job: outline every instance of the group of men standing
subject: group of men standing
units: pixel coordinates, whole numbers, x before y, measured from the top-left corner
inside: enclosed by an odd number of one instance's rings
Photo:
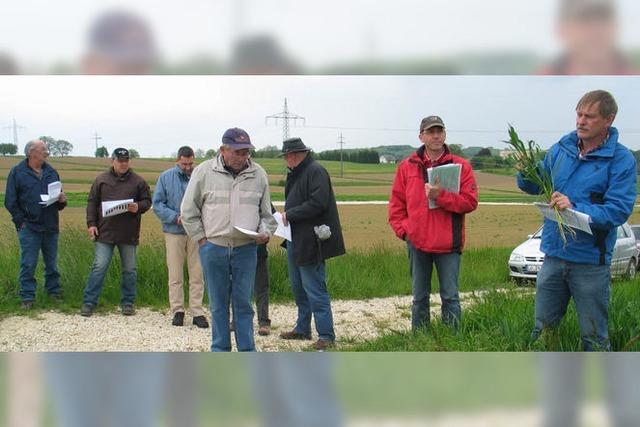
[[[208,328],[202,305],[205,282],[208,288],[212,322],[212,351],[231,351],[231,327],[235,328],[238,351],[255,351],[251,297],[257,287],[260,335],[269,335],[267,244],[277,227],[266,171],[250,158],[251,140],[243,129],[231,128],[224,133],[218,155],[195,168],[192,148],[180,147],[175,167],[160,175],[153,198],[154,211],[162,222],[165,235],[172,323],[178,327],[184,323],[183,269],[186,258],[189,271],[189,309],[195,326]],[[576,107],[576,131],[565,136],[548,151],[538,170],[553,177],[554,191],[549,205],[559,210],[574,209],[589,216],[592,233],[577,231],[564,243],[557,223],[545,218],[541,249],[547,255],[537,279],[533,341],[547,328],[557,327],[572,297],[576,305],[584,349],[609,349],[608,320],[611,257],[616,238],[616,228],[630,218],[636,198],[636,167],[633,155],[618,140],[618,131],[612,125],[618,110],[612,94],[598,89],[583,96]],[[462,317],[458,291],[461,256],[465,241],[465,215],[478,207],[478,189],[470,163],[448,150],[444,121],[437,115],[422,119],[418,137],[422,145],[398,166],[389,201],[388,220],[397,237],[406,242],[412,281],[412,329],[416,331],[430,326],[431,275],[434,264],[439,278],[443,322],[457,329]],[[292,238],[281,245],[287,249],[289,276],[298,311],[295,327],[279,335],[283,339],[310,340],[312,316],[318,333],[315,349],[324,350],[334,345],[335,335],[331,306],[326,280],[325,260],[346,253],[337,208],[328,172],[309,155],[310,150],[298,137],[283,141],[282,155],[288,168],[282,224],[292,226]],[[129,169],[129,151],[120,148],[113,151],[111,169],[95,178],[87,204],[88,235],[95,241],[95,258],[85,290],[81,314],[89,317],[97,305],[105,274],[116,246],[122,258],[122,314],[133,315],[136,290],[135,254],[139,239],[141,215],[153,206],[148,186],[142,178]],[[55,170],[45,162],[48,152],[42,140],[26,144],[27,159],[13,168],[8,177],[5,203],[18,230],[21,249],[20,294],[23,309],[32,308],[36,290],[34,271],[40,249],[45,262],[45,288],[53,300],[63,299],[56,264],[59,211],[67,204],[63,193],[52,206],[43,207],[37,202],[49,183],[60,179]],[[448,165],[459,166],[458,188],[454,190],[429,177],[432,170]],[[100,208],[103,201],[132,199],[121,215],[104,217]],[[528,193],[539,194],[542,190],[518,172],[518,186]]]
[[[208,290],[212,323],[212,351],[231,351],[231,330],[234,329],[238,351],[255,351],[252,299],[255,290],[260,335],[269,335],[267,244],[277,227],[266,171],[250,158],[250,150],[254,148],[246,131],[232,127],[224,133],[218,155],[194,168],[194,152],[188,145],[178,149],[176,166],[160,174],[152,199],[148,183],[130,168],[130,155],[128,149],[118,148],[113,151],[111,168],[97,177],[91,187],[86,208],[88,233],[95,245],[95,256],[85,288],[80,314],[89,318],[95,311],[113,253],[117,246],[121,260],[121,311],[123,315],[133,315],[137,281],[136,254],[140,236],[141,216],[152,207],[161,221],[165,239],[170,309],[174,326],[183,326],[185,315],[183,268],[186,260],[189,276],[189,311],[194,325],[200,328],[209,328],[203,307],[204,285]],[[295,328],[280,335],[284,339],[311,339],[311,317],[315,317],[318,339],[314,346],[318,351],[333,347],[335,338],[329,293],[326,285],[325,260],[345,253],[337,207],[328,172],[313,159],[300,137],[284,140],[282,154],[289,168],[285,193],[286,202],[282,217],[283,224],[292,228],[292,240],[282,242],[289,253],[289,269],[293,291],[299,311]],[[36,286],[34,274],[40,249],[45,262],[45,287],[50,296],[60,303],[63,299],[57,267],[58,211],[66,207],[66,196],[61,192],[58,201],[44,208],[39,202],[49,184],[60,180],[59,174],[45,161],[49,152],[43,141],[32,141],[25,148],[27,159],[13,168],[8,177],[5,204],[11,214],[19,234],[21,251],[20,293],[22,309],[33,308]],[[123,212],[115,215],[106,214],[104,202],[124,202]]]

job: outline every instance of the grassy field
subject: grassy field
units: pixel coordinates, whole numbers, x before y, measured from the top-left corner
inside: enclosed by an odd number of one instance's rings
[[[321,161],[331,175],[335,193],[338,200],[388,200],[396,166],[392,164],[363,164],[344,162],[344,176],[340,177],[340,163],[336,161]],[[95,177],[109,167],[111,160],[91,158],[70,157],[66,158],[50,158],[51,163],[59,172],[65,191],[70,197],[72,206],[85,206],[86,196]],[[516,188],[514,176],[490,174],[477,171],[476,175],[480,191],[481,201],[498,201],[505,202],[532,201],[536,198],[524,194]],[[283,201],[285,169],[282,159],[256,159],[258,163],[265,168],[269,176],[270,187],[273,200]],[[131,163],[132,168],[143,177],[153,189],[160,173],[175,164],[171,159],[134,159]],[[6,178],[11,167],[21,160],[21,157],[0,157],[0,194],[3,194],[6,186]]]

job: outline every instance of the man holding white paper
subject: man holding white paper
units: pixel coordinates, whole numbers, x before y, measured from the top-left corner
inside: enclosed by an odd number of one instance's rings
[[[8,176],[5,194],[5,206],[10,213],[17,230],[20,246],[20,270],[19,277],[21,308],[26,310],[32,308],[35,300],[36,288],[35,272],[39,252],[42,251],[45,268],[45,288],[49,296],[57,302],[62,301],[62,292],[57,264],[57,259],[59,228],[59,211],[65,208],[67,204],[66,195],[61,191],[60,177],[57,172],[46,160],[49,154],[46,144],[40,140],[27,142],[25,149],[26,158],[11,169]],[[46,193],[48,198],[50,186],[57,188],[54,182],[60,184],[55,202],[48,204],[42,204],[42,196]]]
[[[231,351],[230,316],[229,304],[233,305],[233,320],[238,351],[256,351],[253,333],[253,311],[251,300],[256,275],[257,257],[257,244],[266,244],[277,226],[272,214],[268,178],[263,168],[250,159],[250,150],[254,148],[246,131],[239,128],[231,128],[225,131],[217,157],[204,162],[194,169],[181,205],[182,224],[187,234],[199,243],[199,254],[210,299],[212,323],[212,351]]]
[[[151,208],[151,198],[149,186],[143,178],[130,169],[128,149],[118,148],[112,152],[112,167],[97,177],[92,186],[89,194],[86,212],[89,237],[95,242],[95,259],[84,292],[81,315],[87,317],[92,315],[98,302],[105,276],[113,254],[114,248],[118,247],[121,260],[121,309],[123,315],[133,315],[136,292],[137,273],[136,266],[136,251],[139,240],[141,221],[141,215]],[[113,211],[118,205],[122,208]],[[109,207],[105,209],[105,202]]]
[[[458,280],[461,256],[465,242],[464,225],[465,214],[477,209],[478,190],[472,168],[468,161],[452,154],[445,143],[446,137],[445,125],[439,116],[430,116],[421,120],[419,138],[423,145],[408,158],[401,162],[397,169],[389,203],[388,220],[397,237],[407,242],[413,293],[412,318],[412,330],[416,331],[430,324],[430,308],[431,278],[434,263],[438,274],[442,304],[442,319],[445,324],[455,326],[461,321],[461,310],[458,291]]]
[[[618,130],[612,125],[618,110],[615,99],[609,92],[597,90],[585,94],[576,105],[576,130],[562,137],[547,153],[537,169],[545,172],[552,179],[554,190],[548,207],[562,211],[571,209],[589,217],[590,233],[576,228],[574,233],[565,233],[566,242],[562,237],[557,223],[547,217],[544,221],[541,246],[545,259],[536,281],[535,324],[531,340],[536,340],[543,330],[555,328],[561,322],[572,296],[576,307],[584,350],[608,350],[610,346],[608,335],[608,311],[610,292],[610,263],[616,239],[616,228],[627,220],[632,212],[636,197],[636,163],[633,155],[619,141]],[[518,173],[518,187],[529,194],[541,194],[541,189]]]

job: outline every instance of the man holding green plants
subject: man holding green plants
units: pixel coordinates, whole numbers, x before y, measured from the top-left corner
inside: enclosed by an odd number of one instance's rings
[[[564,316],[570,299],[574,298],[584,350],[610,350],[608,334],[608,312],[611,279],[610,265],[618,227],[631,216],[636,198],[636,162],[631,152],[619,142],[618,130],[612,126],[618,107],[612,95],[602,89],[586,93],[578,103],[576,109],[576,130],[564,136],[547,153],[536,169],[522,161],[518,163],[519,171],[517,179],[519,188],[530,194],[543,194],[540,179],[544,178],[553,185],[548,205],[562,211],[570,209],[589,215],[591,233],[578,230],[567,230],[563,224],[545,218],[541,246],[545,259],[536,280],[535,324],[531,340],[536,340],[543,330],[556,327]]]
[[[413,295],[412,316],[412,330],[416,331],[429,325],[430,319],[431,276],[434,263],[438,274],[442,304],[442,319],[445,324],[456,326],[460,322],[461,312],[458,290],[458,280],[461,255],[465,242],[464,225],[464,215],[477,209],[478,193],[475,178],[470,164],[463,158],[452,154],[445,143],[446,137],[445,125],[439,116],[430,116],[421,120],[419,138],[423,145],[398,166],[389,203],[388,220],[397,237],[405,241],[408,248]],[[429,183],[429,171],[450,165],[459,165],[458,191],[445,189],[437,178]]]

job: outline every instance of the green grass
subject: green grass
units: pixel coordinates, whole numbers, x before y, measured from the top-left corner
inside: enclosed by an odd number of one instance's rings
[[[534,294],[530,292],[519,293],[491,291],[481,297],[477,297],[475,304],[463,311],[463,318],[460,328],[456,331],[442,324],[440,320],[432,319],[432,323],[428,330],[416,333],[408,332],[391,332],[373,340],[342,349],[352,351],[545,351],[581,351],[582,347],[575,308],[572,302],[565,317],[557,329],[544,331],[541,337],[535,342],[531,342],[530,334],[534,324]],[[610,338],[613,351],[640,351],[640,287],[636,281],[614,282],[610,310]]]
[[[333,299],[362,299],[410,294],[411,288],[406,251],[381,245],[367,250],[355,250],[327,262],[328,286]],[[94,252],[93,243],[86,238],[86,230],[78,228],[66,228],[60,233],[58,263],[66,301],[60,309],[64,311],[76,311],[81,304],[83,291],[93,260]],[[161,238],[152,238],[142,242],[138,249],[138,291],[137,304],[158,309],[168,308],[167,293],[167,278],[164,242]],[[463,256],[460,284],[461,291],[505,286],[508,281],[506,261],[510,252],[509,248],[468,250]],[[19,250],[15,230],[11,224],[1,224],[0,235],[8,236],[0,242],[0,270],[4,272],[0,278],[0,316],[20,312],[18,294]],[[282,248],[271,250],[269,257],[271,300],[275,302],[292,301],[287,269],[286,253]],[[108,309],[118,306],[120,298],[119,282],[120,278],[119,255],[116,250],[105,280],[105,284],[100,301],[101,308]],[[46,309],[55,307],[47,299],[42,289],[43,277],[43,268],[41,260],[35,273],[39,284],[35,304]],[[437,278],[434,273],[434,293],[438,288]]]

